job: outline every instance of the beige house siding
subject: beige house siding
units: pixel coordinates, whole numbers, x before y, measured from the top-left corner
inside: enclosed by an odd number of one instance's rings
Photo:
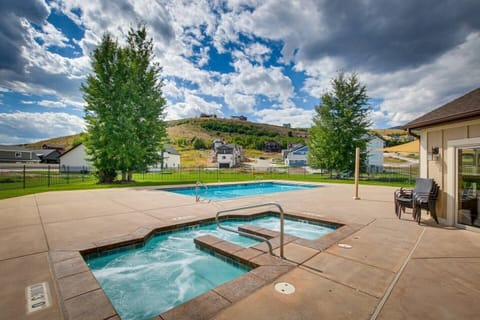
[[[468,135],[470,138],[473,137],[480,137],[480,125],[471,125],[469,126],[468,127]]]
[[[449,196],[454,197],[455,195],[448,195],[447,190],[449,189],[447,185],[448,181],[453,181],[452,177],[449,180],[449,174],[455,175],[455,168],[449,168],[447,164],[449,162],[447,149],[449,141],[474,138],[480,138],[480,118],[461,122],[429,127],[421,130],[421,136],[426,138],[426,143],[421,143],[421,161],[423,164],[422,169],[428,172],[421,172],[421,177],[433,178],[439,185],[442,191],[437,204],[437,208],[438,218],[447,219],[447,200]],[[437,160],[429,160],[427,156],[435,146],[439,148],[439,156]]]

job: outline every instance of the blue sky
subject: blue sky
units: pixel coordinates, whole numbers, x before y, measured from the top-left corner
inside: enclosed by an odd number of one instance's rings
[[[251,121],[281,125],[288,122],[295,127],[309,127],[321,95],[330,89],[330,81],[339,71],[356,72],[371,98],[373,128],[384,128],[401,125],[436,107],[480,86],[480,1],[474,1],[326,1],[248,0],[216,1],[138,0],[95,1],[68,0],[62,1],[25,0],[18,1],[0,1],[0,144],[15,144],[78,133],[84,129],[83,102],[80,85],[91,70],[89,56],[106,31],[123,42],[127,30],[141,22],[145,23],[154,42],[156,59],[163,68],[164,94],[168,102],[165,116],[166,120],[193,117],[206,113],[228,118],[234,115],[245,115]]]

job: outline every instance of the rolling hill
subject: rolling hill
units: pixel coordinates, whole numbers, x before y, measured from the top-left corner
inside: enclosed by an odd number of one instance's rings
[[[234,119],[212,118],[191,118],[187,119],[166,121],[169,143],[180,150],[192,150],[194,141],[200,139],[204,144],[206,148],[216,139],[220,139],[230,143],[234,143],[242,145],[245,149],[258,149],[267,140],[274,140],[280,142],[284,148],[287,143],[306,143],[308,130],[304,128],[292,128],[251,122]],[[38,149],[44,144],[64,145],[67,151],[73,146],[74,142],[79,140],[80,135],[74,135],[49,139],[40,141],[30,144],[26,144],[25,147],[31,149]],[[387,139],[392,135],[399,136],[407,135],[405,131],[397,129],[374,129],[373,131]]]
[[[191,144],[194,139],[202,139],[207,145],[216,139],[220,139],[230,143],[238,143],[243,140],[257,140],[260,138],[293,142],[304,142],[307,135],[307,129],[290,128],[279,126],[249,122],[233,119],[207,118],[192,118],[186,119],[167,121],[167,131],[169,143],[180,149],[191,149]],[[79,139],[80,134],[54,138],[40,141],[33,143],[23,145],[27,148],[32,149],[38,149],[44,144],[64,145],[68,151],[73,145],[74,141]]]

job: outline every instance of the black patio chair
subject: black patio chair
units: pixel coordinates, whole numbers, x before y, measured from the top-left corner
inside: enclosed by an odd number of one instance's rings
[[[420,224],[421,222],[421,210],[427,210],[437,223],[438,224],[438,220],[436,212],[436,201],[438,198],[440,188],[437,183],[433,182],[433,186],[431,192],[427,194],[419,194],[415,195],[414,202],[413,215],[415,220]]]
[[[417,178],[414,189],[407,189],[401,188],[394,192],[394,200],[395,212],[399,219],[401,218],[402,211],[405,212],[405,209],[408,208],[412,209],[412,214],[416,215],[415,214],[415,199],[421,196],[425,196],[430,194],[433,188],[434,183],[433,179]]]

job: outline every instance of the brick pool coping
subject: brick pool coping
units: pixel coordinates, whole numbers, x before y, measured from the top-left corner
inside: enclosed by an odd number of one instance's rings
[[[166,320],[175,319],[209,319],[220,311],[245,297],[307,261],[312,257],[364,227],[359,224],[344,224],[339,221],[323,220],[311,214],[295,213],[285,213],[286,217],[309,220],[316,223],[337,226],[335,230],[315,240],[308,240],[285,234],[284,244],[292,244],[313,250],[311,255],[295,261],[283,260],[268,253],[268,246],[264,243],[260,243],[250,248],[245,248],[212,236],[204,236],[194,239],[196,245],[213,253],[221,255],[252,268],[249,272],[163,313],[153,318]],[[215,218],[208,218],[164,226],[141,227],[134,232],[125,236],[96,243],[93,247],[84,248],[79,251],[58,250],[49,252],[50,261],[53,266],[53,272],[63,311],[69,319],[121,319],[108,298],[85,262],[84,257],[117,250],[123,250],[141,246],[157,233],[166,232],[195,225],[214,222]],[[271,238],[272,247],[278,251],[280,245],[279,232],[247,225],[241,228],[246,232]],[[222,215],[222,219],[252,218],[273,213],[269,211],[252,214],[232,215]]]

